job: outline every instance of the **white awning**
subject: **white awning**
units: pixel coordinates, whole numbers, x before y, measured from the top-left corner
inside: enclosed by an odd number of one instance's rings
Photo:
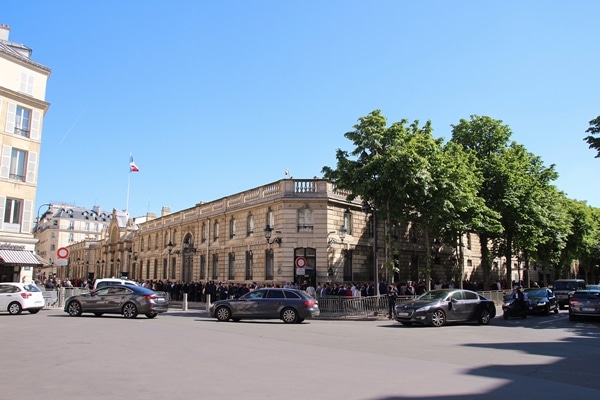
[[[11,250],[0,250],[0,260],[3,264],[7,264],[25,266],[33,266],[44,265],[36,257],[33,252],[29,251]]]

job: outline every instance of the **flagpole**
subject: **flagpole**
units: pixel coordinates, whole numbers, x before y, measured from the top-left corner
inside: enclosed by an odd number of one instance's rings
[[[127,216],[129,216],[128,211],[129,196],[130,190],[130,186],[131,170],[128,175],[127,195],[126,206],[126,212]]]

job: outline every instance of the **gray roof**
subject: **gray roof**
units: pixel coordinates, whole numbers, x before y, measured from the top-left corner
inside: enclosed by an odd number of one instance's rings
[[[23,61],[36,67],[50,72],[51,70],[50,68],[38,63],[33,61],[28,57],[22,55],[22,51],[28,52],[29,56],[32,52],[32,50],[22,44],[17,43],[3,40],[0,40],[0,52],[7,54],[12,57],[18,58]],[[22,50],[20,52],[16,50]]]

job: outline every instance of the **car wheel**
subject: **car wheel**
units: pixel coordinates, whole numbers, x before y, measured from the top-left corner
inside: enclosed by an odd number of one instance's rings
[[[30,309],[27,311],[31,314],[36,314],[41,310],[39,309]]]
[[[71,301],[67,306],[67,313],[71,316],[80,316],[82,313],[82,308],[81,304],[77,301]]]
[[[291,308],[287,308],[282,311],[281,315],[281,319],[282,319],[284,323],[296,323],[298,319],[298,315],[296,311]]]
[[[558,307],[555,307],[554,309],[554,313],[557,314],[559,313]]]
[[[228,321],[231,317],[231,313],[229,309],[224,306],[220,306],[222,307],[217,308],[215,312],[215,315],[218,321],[224,322]]]
[[[547,306],[544,312],[545,317],[546,316],[550,315],[550,306]]]
[[[411,322],[402,321],[401,324],[405,326],[411,326],[414,324]]]
[[[485,310],[482,310],[480,315],[479,318],[479,323],[485,325],[489,324],[489,323],[491,319],[491,314],[488,309],[483,309]]]
[[[17,315],[21,313],[22,312],[22,308],[19,302],[14,302],[10,304],[9,305],[7,309],[8,311],[11,315]]]
[[[131,319],[136,318],[138,314],[138,310],[136,305],[132,303],[126,303],[123,307],[122,311],[123,317]]]
[[[440,327],[446,324],[446,317],[444,312],[441,310],[437,310],[435,311],[434,311],[431,317],[431,324],[436,327]]]
[[[145,316],[150,319],[154,318],[158,316],[158,313],[156,312],[148,312],[150,313],[146,313]]]
[[[101,317],[103,314],[104,313],[96,312],[93,314],[97,317]]]

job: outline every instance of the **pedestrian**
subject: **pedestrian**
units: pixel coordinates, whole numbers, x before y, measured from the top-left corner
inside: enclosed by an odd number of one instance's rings
[[[398,295],[398,291],[396,286],[395,284],[391,284],[388,288],[387,292],[388,304],[388,311],[389,313],[387,318],[392,319],[394,315],[394,311]]]

